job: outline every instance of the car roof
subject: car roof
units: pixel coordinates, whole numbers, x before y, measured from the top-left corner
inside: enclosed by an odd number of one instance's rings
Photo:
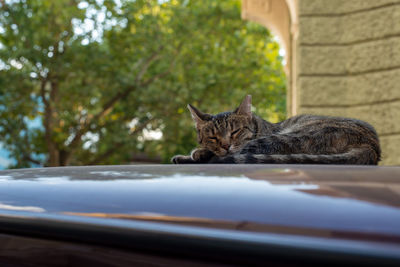
[[[127,230],[141,228],[144,223],[154,231],[153,227],[179,230],[186,229],[200,229],[242,234],[246,233],[255,238],[276,235],[283,237],[304,238],[334,242],[358,242],[358,244],[376,244],[375,248],[385,246],[385,251],[400,251],[400,167],[358,166],[287,165],[129,165],[127,166],[98,166],[47,168],[12,170],[0,171],[0,217],[9,220],[25,220],[24,223],[40,220],[106,227],[116,227]]]

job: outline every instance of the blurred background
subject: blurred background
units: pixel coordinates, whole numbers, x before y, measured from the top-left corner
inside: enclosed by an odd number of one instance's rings
[[[171,156],[178,153],[187,154],[196,146],[196,132],[186,105],[190,103],[209,113],[216,113],[234,109],[246,94],[252,94],[255,111],[265,118],[276,122],[286,117],[286,82],[283,67],[283,51],[269,31],[261,25],[243,20],[241,16],[241,1],[233,0],[182,1],[140,0],[121,1],[99,0],[88,1],[66,0],[0,0],[0,165],[4,168],[105,164],[124,164],[150,162],[168,162]]]
[[[358,118],[373,124],[379,135],[383,153],[382,165],[400,165],[400,0],[169,0],[94,0],[90,1],[64,0],[0,0],[0,168],[106,164],[167,163],[173,154],[188,154],[196,145],[196,133],[186,106],[189,102],[205,112],[216,113],[234,109],[246,94],[253,95],[253,111],[269,121],[276,122],[291,116],[304,113]]]

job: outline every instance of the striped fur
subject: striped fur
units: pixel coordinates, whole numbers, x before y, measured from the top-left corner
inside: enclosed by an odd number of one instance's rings
[[[376,165],[378,160],[374,151],[371,151],[369,147],[364,147],[362,148],[351,148],[348,152],[337,154],[321,154],[317,155],[305,154],[275,154],[271,155],[263,154],[253,154],[249,153],[243,154],[234,154],[229,156],[212,158],[208,163],[225,163],[248,164],[324,164],[333,164],[356,165]]]
[[[190,156],[175,156],[172,160],[175,164],[194,163],[278,163],[297,164],[340,164],[375,165],[380,161],[381,153],[378,136],[373,127],[367,123],[359,120],[347,118],[309,115],[296,116],[275,124],[268,122],[251,113],[251,97],[247,96],[240,106],[234,112],[226,112],[215,115],[204,114],[192,106],[188,106],[197,127],[200,148],[194,150]]]

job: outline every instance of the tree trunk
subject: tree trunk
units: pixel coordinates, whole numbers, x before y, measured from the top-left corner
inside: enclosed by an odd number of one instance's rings
[[[52,142],[47,142],[48,151],[49,151],[48,167],[54,167],[59,166],[59,152],[56,147],[54,143]]]
[[[48,83],[48,78],[43,78],[41,85],[41,97],[45,107],[44,118],[45,136],[45,140],[49,155],[48,161],[46,165],[50,167],[60,166],[60,152],[56,144],[53,139],[52,133],[54,128],[55,117],[54,106],[57,100],[58,88],[58,84],[52,80],[50,83],[50,96],[48,99],[46,96],[46,87]]]
[[[60,151],[59,162],[59,166],[68,166],[70,163],[72,153],[68,151],[62,150]]]

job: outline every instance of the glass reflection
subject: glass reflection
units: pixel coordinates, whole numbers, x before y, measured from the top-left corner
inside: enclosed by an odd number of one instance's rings
[[[0,202],[0,209],[4,210],[19,211],[37,212],[45,212],[46,210],[42,208],[33,206],[19,206],[7,204]]]

